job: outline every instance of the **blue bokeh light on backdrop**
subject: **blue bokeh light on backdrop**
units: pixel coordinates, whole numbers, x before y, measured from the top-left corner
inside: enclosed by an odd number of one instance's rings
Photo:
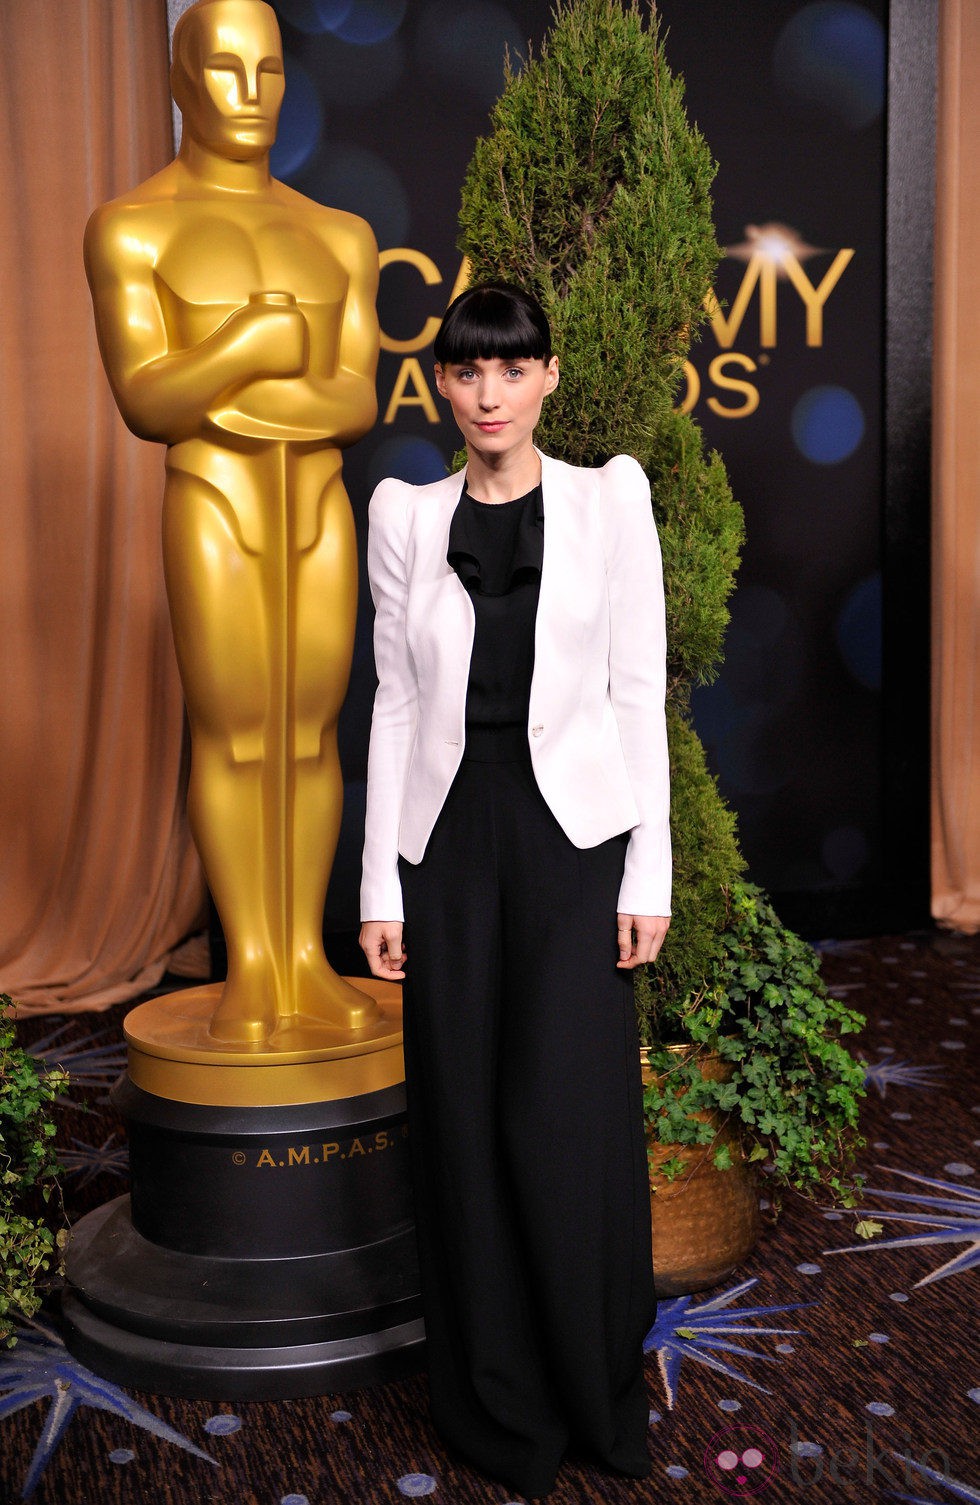
[[[351,43],[370,46],[387,40],[399,29],[407,8],[407,0],[358,0],[341,19],[331,24],[330,29],[343,40]]]
[[[332,31],[347,21],[359,0],[313,0],[314,7],[321,21],[323,29]]]
[[[773,55],[773,72],[780,91],[789,104],[800,106],[810,115],[817,114],[826,122],[857,131],[877,119],[883,108],[886,74],[886,50],[884,30],[879,20],[863,6],[848,0],[819,0],[794,14],[780,33]]]
[[[318,91],[305,69],[292,56],[285,57],[286,90],[280,115],[276,140],[270,155],[270,168],[274,177],[286,180],[300,172],[317,150],[321,139],[323,127],[323,111]]]
[[[784,596],[770,587],[746,584],[736,592],[731,604],[731,620],[725,642],[725,680],[735,694],[743,699],[762,698],[772,707],[795,698],[803,666],[799,627]]]
[[[773,794],[787,783],[784,748],[768,745],[765,727],[772,711],[766,698],[749,699],[735,692],[723,679],[710,687],[696,689],[692,701],[695,729],[710,748],[713,768],[728,788],[743,794]]]
[[[866,430],[863,410],[854,395],[845,387],[827,384],[812,388],[799,399],[792,412],[791,427],[793,438],[800,452],[813,463],[824,465],[837,464],[849,458],[859,446]]]
[[[327,0],[285,0],[275,0],[275,8],[280,17],[298,30],[310,35],[321,33],[326,27],[321,11]],[[350,8],[355,0],[337,0],[336,6]]]
[[[869,855],[869,844],[866,834],[857,826],[847,825],[834,828],[825,835],[821,844],[821,856],[824,864],[835,880],[841,883],[853,882],[867,862]]]
[[[361,147],[328,143],[318,164],[317,197],[324,203],[362,216],[372,227],[381,248],[406,244],[410,226],[409,203],[405,187],[397,173],[375,153]]]
[[[692,697],[693,719],[699,736],[705,744],[721,747],[730,731],[734,729],[741,718],[739,705],[728,683],[723,678],[716,681],[709,687],[695,687]]]
[[[868,690],[879,690],[881,686],[882,662],[882,577],[877,572],[858,583],[849,593],[838,615],[836,626],[836,639],[841,656],[849,672],[858,683]]]
[[[751,795],[773,794],[786,785],[790,777],[785,747],[773,743],[770,733],[771,711],[765,702],[737,704],[737,720],[726,733],[725,741],[715,746],[714,753],[720,775],[729,786],[740,794]]]
[[[766,723],[777,714],[790,714],[799,695],[805,669],[801,627],[788,596],[770,587],[749,584],[736,591],[731,604],[732,615],[725,641],[724,676],[712,686],[696,690],[692,701],[696,728],[711,750],[713,765],[729,788],[744,794],[760,795],[775,792],[787,782],[784,746],[777,741],[767,746]]]
[[[321,95],[331,110],[336,106],[361,110],[377,104],[391,94],[403,79],[406,72],[405,50],[400,36],[396,34],[387,41],[368,47],[351,44],[332,34],[319,39],[317,47],[317,82]]]
[[[471,0],[463,7],[450,0],[438,0],[425,8],[420,17],[416,45],[416,56],[420,69],[433,76],[445,88],[452,89],[489,108],[503,92],[505,53],[509,50],[512,61],[526,51],[527,46],[510,13],[492,0]]]
[[[392,435],[381,442],[372,454],[368,472],[368,484],[372,490],[383,479],[390,476],[415,485],[422,485],[445,477],[447,470],[446,458],[441,448],[430,440],[418,437]]]

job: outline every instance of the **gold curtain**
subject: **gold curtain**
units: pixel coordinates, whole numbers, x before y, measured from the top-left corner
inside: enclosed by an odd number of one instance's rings
[[[941,0],[936,249],[936,352],[934,393],[932,853],[933,914],[943,925],[970,933],[980,929],[980,315],[980,9],[973,0]]]
[[[117,414],[98,355],[81,253],[83,227],[92,208],[149,175],[172,157],[165,0],[13,0],[5,6],[0,71],[0,280],[3,291],[3,332],[0,341],[0,472],[4,546],[0,774],[0,985],[28,1011],[104,1008],[156,983],[171,951],[202,918],[204,883],[185,822],[183,712],[163,587],[160,534],[164,450],[133,439]]]

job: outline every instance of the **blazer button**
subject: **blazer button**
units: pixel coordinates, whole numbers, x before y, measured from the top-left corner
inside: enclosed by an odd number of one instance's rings
[[[539,724],[532,727],[532,736],[539,737],[542,733],[544,728],[542,724]]]

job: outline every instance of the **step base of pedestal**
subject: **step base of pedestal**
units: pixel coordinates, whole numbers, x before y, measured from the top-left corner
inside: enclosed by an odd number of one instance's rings
[[[67,1343],[72,1354],[98,1374],[118,1384],[151,1393],[211,1401],[254,1400],[286,1400],[335,1393],[394,1380],[419,1370],[424,1358],[424,1331],[421,1319],[347,1339],[285,1347],[233,1348],[176,1343],[135,1334],[95,1316],[71,1290],[62,1298]]]
[[[85,1216],[73,1230],[66,1259],[67,1290],[63,1299],[67,1346],[75,1356],[105,1378],[140,1389],[202,1399],[283,1399],[330,1392],[386,1381],[420,1366],[423,1341],[413,1229],[408,1226],[368,1246],[314,1255],[258,1259],[194,1255],[163,1247],[143,1238],[132,1225],[129,1198],[123,1196]]]

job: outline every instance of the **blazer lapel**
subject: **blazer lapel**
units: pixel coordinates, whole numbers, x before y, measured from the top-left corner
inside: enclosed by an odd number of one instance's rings
[[[419,489],[415,513],[414,535],[416,558],[415,572],[428,582],[452,579],[458,584],[458,580],[446,558],[451,520],[461,496],[465,480],[465,469]]]
[[[573,610],[580,590],[595,569],[594,547],[596,542],[590,522],[590,503],[597,485],[594,472],[562,463],[542,454],[542,489],[544,505],[544,543],[542,572],[535,635],[535,663],[547,662],[568,649],[569,609]]]
[[[446,558],[451,520],[462,494],[465,478],[465,469],[420,489],[416,505],[414,530],[415,557],[412,568],[413,582],[426,587],[429,593],[427,608],[432,614],[444,643],[452,646],[452,657],[465,676],[468,672],[475,629],[475,614],[471,598]]]

